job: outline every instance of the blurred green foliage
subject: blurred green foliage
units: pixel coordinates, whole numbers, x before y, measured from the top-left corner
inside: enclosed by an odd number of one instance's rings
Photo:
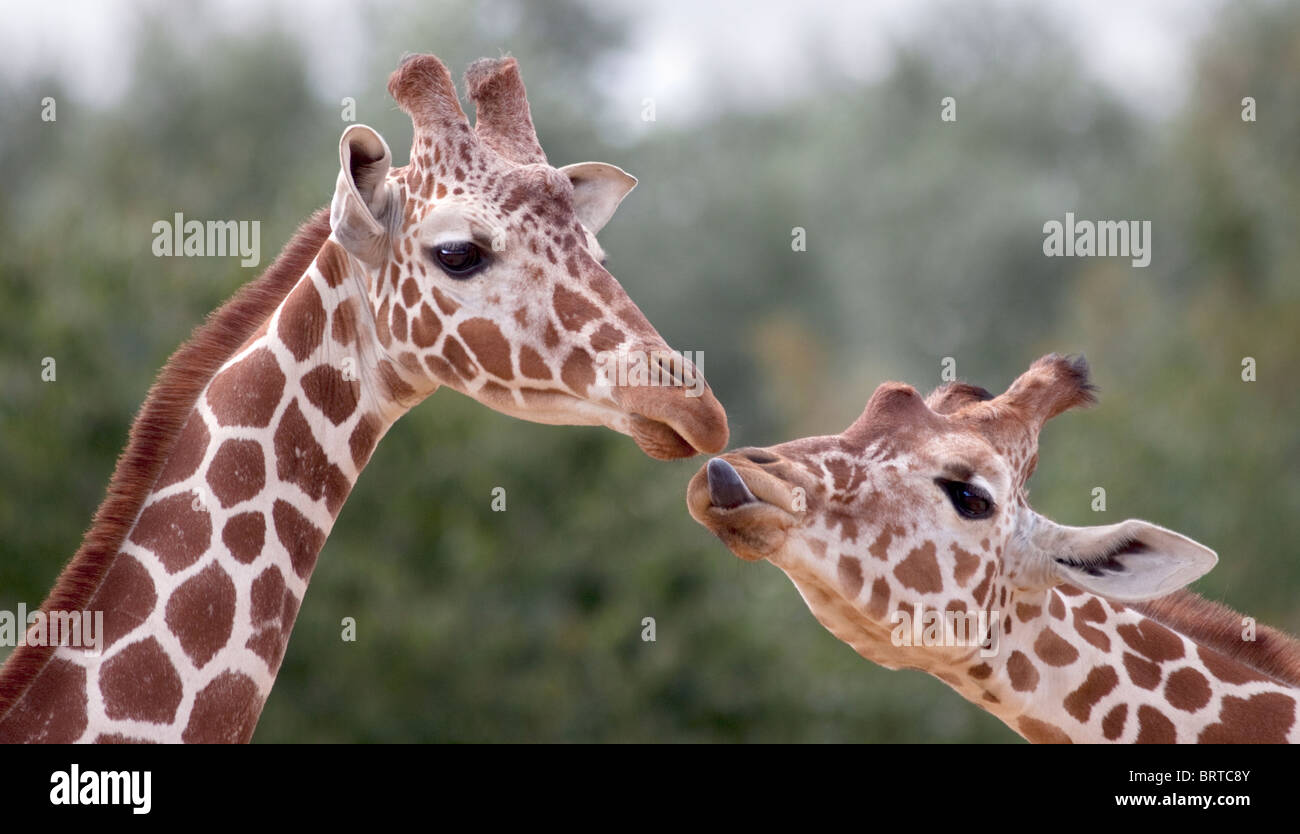
[[[1296,364],[1300,347],[1300,11],[1293,5],[1234,5],[1196,49],[1188,98],[1170,119],[1153,119],[1087,79],[1069,41],[1051,22],[987,9],[946,18],[927,44],[900,44],[890,75],[869,85],[828,78],[817,93],[759,114],[715,102],[707,119],[686,129],[650,128],[628,147],[609,146],[593,109],[601,63],[620,48],[628,22],[595,14],[584,4],[449,3],[369,8],[355,43],[371,69],[365,90],[320,90],[310,82],[303,45],[276,25],[176,42],[179,11],[140,13],[130,89],[112,108],[81,100],[52,81],[0,82],[0,391],[0,607],[39,603],[88,523],[154,372],[206,313],[253,275],[231,259],[154,259],[150,224],[169,217],[261,219],[264,261],[332,191],[343,95],[404,159],[411,127],[383,93],[387,74],[403,51],[435,51],[458,73],[471,58],[508,51],[520,59],[542,141],[554,164],[600,158],[634,171],[642,182],[603,236],[613,271],[671,344],[706,354],[705,372],[731,415],[734,446],[841,431],[884,378],[935,386],[943,356],[955,357],[961,377],[999,391],[1042,352],[1087,352],[1103,395],[1098,409],[1062,417],[1045,431],[1033,498],[1038,510],[1073,525],[1144,516],[1217,548],[1222,561],[1197,589],[1290,632],[1300,632],[1300,534]],[[377,451],[324,548],[257,741],[1011,741],[1014,734],[931,678],[872,666],[817,625],[778,570],[739,562],[685,513],[684,485],[701,461],[658,464],[608,430],[544,427],[512,420],[444,391],[397,424]],[[1143,271],[1119,259],[1044,259],[1041,225],[1069,211],[1081,218],[1151,219],[1155,258]],[[940,99],[957,98],[958,122],[939,121]],[[1240,121],[1242,96],[1258,100],[1259,122]],[[1107,488],[1108,512],[1089,511],[1092,487]],[[40,121],[39,101],[58,99],[58,122]],[[507,488],[508,512],[489,511],[493,487]],[[1240,380],[1241,357],[1258,360],[1258,382]],[[341,618],[357,619],[358,642],[340,641]],[[41,382],[41,359],[57,359],[57,383]],[[808,251],[791,251],[792,227],[807,229]],[[657,642],[641,641],[642,617],[657,619]]]

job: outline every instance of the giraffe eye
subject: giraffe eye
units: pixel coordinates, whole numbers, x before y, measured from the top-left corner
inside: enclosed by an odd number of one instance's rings
[[[975,520],[987,518],[992,514],[995,507],[993,500],[982,488],[965,482],[942,479],[936,479],[936,483],[945,491],[958,514],[965,518]]]
[[[466,278],[486,263],[481,249],[473,243],[468,241],[455,241],[433,246],[433,256],[443,270],[453,277],[458,278]]]

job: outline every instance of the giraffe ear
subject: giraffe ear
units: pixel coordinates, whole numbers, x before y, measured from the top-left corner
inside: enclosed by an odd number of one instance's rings
[[[1215,566],[1217,559],[1215,552],[1180,534],[1144,521],[1132,519],[1113,525],[1089,527],[1067,527],[1033,514],[1034,521],[1026,541],[1033,552],[1029,557],[1049,579],[1048,584],[1067,583],[1111,600],[1133,602],[1165,596],[1197,580]],[[1016,537],[1023,543],[1027,538]]]
[[[579,220],[592,234],[596,234],[605,226],[623,199],[637,184],[636,178],[616,166],[598,162],[584,162],[565,166],[558,169],[570,178],[574,188],[573,201],[575,212]]]
[[[375,263],[382,260],[387,234],[387,216],[389,211],[390,195],[384,182],[391,165],[391,153],[384,139],[371,128],[358,124],[347,127],[340,141],[340,172],[331,206],[331,227],[336,238],[345,248],[364,262]]]

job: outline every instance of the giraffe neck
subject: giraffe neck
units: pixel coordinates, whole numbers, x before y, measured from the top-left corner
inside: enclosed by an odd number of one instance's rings
[[[996,589],[992,607],[998,609],[999,641],[990,658],[976,653],[961,662],[933,672],[970,701],[993,714],[1031,742],[1092,742],[1206,743],[1300,741],[1296,704],[1300,688],[1284,684],[1145,615],[1137,606],[1117,604],[1067,586],[1031,592]]]
[[[429,393],[385,359],[378,345],[363,270],[330,238],[274,312],[203,386],[168,456],[86,610],[105,612],[100,652],[61,645],[14,706],[0,718],[0,740],[146,740],[165,742],[248,741],[271,689],[319,553],[346,498],[379,439],[399,416]]]

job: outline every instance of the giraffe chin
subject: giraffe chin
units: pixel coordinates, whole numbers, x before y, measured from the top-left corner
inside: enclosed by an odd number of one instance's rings
[[[667,424],[653,420],[638,414],[633,414],[628,429],[628,433],[646,455],[657,460],[675,460],[694,456],[700,452],[679,433]]]

